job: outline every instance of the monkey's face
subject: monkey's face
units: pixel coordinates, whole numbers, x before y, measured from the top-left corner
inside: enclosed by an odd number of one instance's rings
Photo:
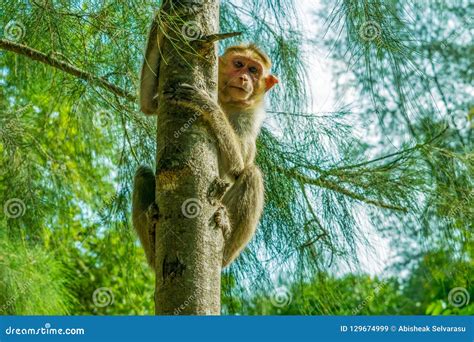
[[[219,91],[220,101],[225,103],[232,104],[242,107],[252,107],[255,103],[263,98],[264,93],[278,81],[273,75],[269,75],[261,60],[257,58],[250,51],[246,52],[236,52],[230,53],[220,58],[219,69]],[[268,80],[274,81],[268,88]]]
[[[225,94],[235,101],[245,101],[250,98],[259,84],[258,84],[262,77],[263,70],[263,66],[261,62],[242,54],[229,54],[222,62],[221,66],[223,69],[221,74],[224,82],[223,89]]]

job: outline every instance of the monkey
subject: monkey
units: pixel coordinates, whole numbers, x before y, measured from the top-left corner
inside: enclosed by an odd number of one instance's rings
[[[216,222],[223,229],[224,245],[222,267],[226,267],[236,259],[254,235],[263,210],[264,200],[264,188],[262,173],[255,164],[256,140],[265,117],[264,102],[265,95],[273,86],[279,82],[276,76],[270,74],[271,60],[256,44],[242,44],[229,47],[219,58],[218,77],[218,102],[214,101],[206,92],[186,84],[180,85],[178,97],[186,99],[188,106],[201,112],[216,138],[219,151],[218,157],[219,177],[225,180],[230,186],[221,199],[223,209],[230,221],[226,223],[222,211],[218,210],[215,217]],[[153,220],[159,218],[159,210],[155,202],[155,175],[148,166],[141,166],[137,169],[134,179],[132,199],[132,215],[133,225],[138,234],[149,264],[154,270],[154,248],[155,238]],[[154,20],[150,31],[141,73],[140,88],[140,109],[146,114],[151,115],[156,113],[158,106],[157,96],[159,63],[159,51],[161,40],[157,31],[157,24]]]

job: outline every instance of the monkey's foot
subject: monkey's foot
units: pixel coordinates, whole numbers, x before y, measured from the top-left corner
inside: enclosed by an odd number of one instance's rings
[[[218,204],[219,202],[222,198],[230,185],[230,184],[226,182],[218,177],[216,177],[209,187],[207,194],[208,199],[211,204],[214,205]]]
[[[225,207],[226,206],[221,205],[217,210],[214,215],[214,220],[217,226],[217,227],[221,229],[225,240],[228,240],[231,234],[231,227],[227,211]]]

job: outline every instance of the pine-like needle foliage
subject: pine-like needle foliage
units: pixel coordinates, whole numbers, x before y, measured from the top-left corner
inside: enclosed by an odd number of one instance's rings
[[[472,201],[465,189],[472,182],[472,153],[467,152],[469,138],[432,117],[439,104],[428,96],[426,80],[419,81],[431,66],[431,80],[440,72],[419,57],[413,38],[418,28],[407,27],[398,3],[389,1],[329,3],[328,28],[338,27],[336,36],[324,38],[335,45],[335,54],[355,70],[357,84],[337,84],[337,92],[348,86],[360,88],[364,113],[362,120],[374,122],[370,114],[376,113],[378,125],[372,128],[384,135],[376,145],[353,137],[354,113],[349,109],[323,115],[306,112],[310,101],[302,49],[304,42],[294,2],[289,0],[227,1],[221,2],[221,32],[241,31],[243,36],[222,41],[219,49],[243,40],[258,43],[271,57],[281,84],[269,96],[267,124],[259,138],[257,162],[264,172],[266,193],[265,211],[256,236],[246,251],[224,276],[224,313],[237,313],[236,298],[246,299],[250,289],[264,291],[273,288],[278,273],[288,281],[311,279],[321,269],[332,271],[357,265],[358,248],[367,248],[366,231],[371,224],[386,231],[391,221],[415,233],[426,226],[419,221],[421,212],[425,212],[424,220],[432,222],[428,237],[440,235],[444,227],[431,215],[444,215],[454,202]],[[40,252],[30,253],[39,261],[49,257],[73,271],[72,283],[63,279],[50,295],[58,298],[57,305],[46,307],[45,313],[56,314],[65,312],[87,314],[150,313],[152,300],[153,282],[130,225],[131,178],[138,164],[154,164],[156,121],[141,114],[136,104],[138,77],[148,26],[158,6],[154,1],[23,1],[3,0],[0,17],[3,29],[0,42],[0,200],[6,214],[0,217],[3,244]],[[6,284],[7,299],[17,295],[19,290],[12,287],[11,274],[24,271],[10,248],[2,249],[0,285]],[[361,27],[367,20],[375,22],[384,34],[370,41],[360,38]],[[104,288],[110,290],[112,301],[106,308],[94,302],[94,292]],[[446,79],[472,80],[472,74],[451,67],[453,75],[446,75]],[[31,313],[20,305],[9,306],[9,313]],[[467,229],[458,226],[459,240],[465,242]],[[448,51],[431,44],[433,56]],[[449,111],[471,108],[460,102]],[[38,292],[33,282],[23,295]],[[464,220],[469,213],[463,209],[455,213]],[[344,31],[343,39],[336,39],[342,26]],[[461,90],[458,99],[467,101]]]

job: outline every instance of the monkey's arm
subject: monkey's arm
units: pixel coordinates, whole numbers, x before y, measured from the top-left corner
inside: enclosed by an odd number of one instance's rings
[[[204,91],[187,84],[181,84],[178,89],[165,95],[169,95],[171,99],[175,101],[180,105],[190,108],[199,112],[208,123],[212,131],[216,137],[219,149],[225,159],[230,174],[234,176],[238,176],[243,172],[244,164],[241,145],[237,136],[226,115],[218,104]]]
[[[149,115],[156,114],[158,106],[157,94],[159,77],[159,73],[161,58],[160,53],[163,40],[163,34],[159,30],[159,23],[158,18],[159,14],[157,14],[152,23],[149,34],[142,68],[141,70],[140,85],[140,108],[142,112]]]

